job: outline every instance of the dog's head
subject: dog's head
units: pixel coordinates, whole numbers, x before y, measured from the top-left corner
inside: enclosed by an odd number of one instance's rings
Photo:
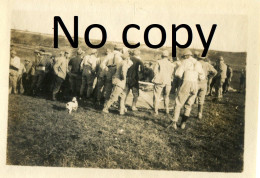
[[[74,102],[78,101],[77,100],[76,97],[73,97],[72,100]]]

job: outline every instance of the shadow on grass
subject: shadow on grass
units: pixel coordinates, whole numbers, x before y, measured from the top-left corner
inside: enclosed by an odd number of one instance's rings
[[[61,106],[55,105],[53,103],[52,107],[53,109],[58,111],[62,111],[66,110],[66,108]]]

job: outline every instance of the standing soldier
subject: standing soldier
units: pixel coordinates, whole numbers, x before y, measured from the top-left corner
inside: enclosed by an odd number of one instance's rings
[[[31,61],[30,61],[27,59],[25,59],[25,63],[24,65],[25,69],[25,73],[23,74],[22,79],[24,90],[24,94],[29,94],[30,90],[30,86],[32,85],[30,85],[32,80],[32,76],[34,73],[34,68],[33,70],[32,65]]]
[[[104,93],[105,97],[105,100],[108,100],[112,91],[113,86],[112,82],[112,78],[113,76],[116,72],[117,66],[122,60],[121,56],[122,54],[122,47],[118,45],[115,45],[113,53],[113,55],[109,55],[108,57],[110,57],[106,59],[105,66],[107,67],[107,71],[106,80],[104,88],[105,89]]]
[[[106,65],[106,62],[110,59],[114,57],[113,53],[112,53],[111,49],[106,49],[105,56],[104,58],[100,58],[97,63],[97,77],[96,94],[96,99],[97,105],[101,105],[100,104],[101,99],[104,97],[104,88],[106,80],[107,73],[108,69]]]
[[[217,72],[213,66],[207,62],[206,61],[206,57],[204,57],[198,56],[198,61],[200,62],[205,75],[205,79],[199,80],[198,83],[198,91],[196,95],[198,100],[198,118],[200,119],[202,118],[203,106],[206,94],[207,94],[207,87],[208,79],[212,78],[213,77],[217,74]]]
[[[65,79],[68,71],[68,65],[66,57],[68,53],[69,52],[64,52],[64,56],[60,56],[56,58],[56,61],[53,67],[54,74],[53,83],[52,96],[52,100],[55,101],[56,99],[56,95],[59,91],[61,86]]]
[[[82,99],[84,92],[84,91],[87,85],[86,97],[88,99],[91,95],[93,91],[93,86],[94,80],[96,76],[96,66],[98,58],[97,57],[97,50],[95,49],[91,49],[90,54],[85,56],[81,63],[82,75],[82,81],[80,91],[80,96]]]
[[[122,98],[124,94],[124,88],[125,90],[127,72],[129,68],[133,64],[129,57],[129,55],[128,53],[124,53],[120,58],[123,60],[117,65],[116,72],[114,75],[112,80],[113,84],[113,89],[109,99],[105,102],[103,110],[104,113],[109,113],[109,109],[112,104],[118,100],[118,97],[120,97],[120,115],[124,115],[125,111],[125,109],[124,98]]]
[[[217,63],[217,64],[216,68],[218,73],[217,72],[216,79],[216,89],[217,99],[219,99],[223,97],[222,92],[223,85],[227,76],[226,73],[227,75],[227,66],[224,62],[224,60],[222,56],[219,56]]]
[[[35,60],[33,64],[33,67],[35,71],[35,74],[33,75],[32,84],[32,94],[35,95],[39,95],[43,88],[43,84],[45,76],[46,73],[45,73],[47,62],[45,57],[44,56],[45,50],[41,49],[40,51],[36,50],[35,51]]]
[[[21,62],[20,61],[20,66],[18,72],[17,86],[19,94],[23,94],[24,93],[23,78],[23,74],[26,73],[26,69],[24,64]]]
[[[231,67],[229,66],[231,65],[227,65],[227,73],[226,74],[227,78],[226,78],[224,83],[223,86],[223,94],[228,92],[229,90],[230,85],[233,74],[233,71]]]
[[[133,100],[131,109],[133,110],[131,111],[137,111],[136,105],[138,100],[139,94],[139,72],[143,73],[144,65],[141,59],[139,50],[134,50],[133,52],[133,56],[130,57],[130,58],[133,63],[133,64],[128,70],[127,74],[126,87],[125,87],[123,99],[126,101],[128,95],[130,91],[131,90],[132,90],[133,96]]]
[[[154,77],[152,81],[154,84],[154,107],[155,115],[158,115],[158,110],[159,102],[162,91],[164,91],[164,103],[166,111],[166,114],[169,114],[169,96],[171,89],[171,81],[173,73],[174,67],[172,63],[168,60],[169,52],[166,50],[164,50],[161,55],[161,59],[158,60],[154,67]]]
[[[17,94],[17,82],[19,74],[20,62],[21,64],[20,58],[16,56],[16,51],[12,50],[11,51],[10,57],[11,57],[10,61],[9,78],[9,94],[11,94],[13,89],[13,93],[16,94]]]
[[[205,78],[204,72],[201,65],[196,59],[192,57],[192,53],[189,49],[185,49],[182,55],[183,60],[182,63],[176,72],[176,76],[183,80],[183,82],[178,93],[178,95],[175,101],[175,107],[174,111],[173,122],[171,126],[175,129],[177,129],[177,124],[176,124],[179,118],[181,109],[184,104],[184,115],[182,116],[181,127],[183,130],[185,127],[187,119],[188,120],[192,106],[195,100],[198,89],[198,80],[204,80]]]
[[[81,73],[80,66],[82,61],[82,57],[81,56],[83,53],[81,49],[79,49],[76,56],[70,60],[68,65],[69,67],[69,80],[71,89],[71,93],[73,97],[77,96],[77,86],[82,85],[79,83],[81,78]]]

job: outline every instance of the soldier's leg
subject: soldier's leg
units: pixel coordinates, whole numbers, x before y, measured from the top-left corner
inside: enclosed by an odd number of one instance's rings
[[[105,87],[104,86],[105,91],[104,92],[105,100],[108,100],[110,97],[112,91],[113,85],[112,84],[112,80],[106,80]]]
[[[109,100],[106,101],[104,105],[103,112],[108,113],[108,110],[114,102],[118,101],[119,94],[120,95],[123,91],[123,89],[117,86],[114,86],[112,90],[112,92],[110,96]]]
[[[91,75],[89,75],[87,79],[88,79],[87,82],[87,98],[91,98],[90,97],[93,93],[93,85],[95,77],[92,73]]]
[[[120,99],[119,105],[120,103],[119,108],[120,115],[124,115],[126,111],[125,106],[126,102],[125,104],[127,96],[127,91],[122,89],[122,91],[119,95]]]
[[[139,94],[139,86],[139,85],[132,88],[133,98],[132,109],[133,111],[137,111],[138,110],[136,106],[138,100]]]
[[[185,103],[190,95],[190,84],[185,82],[184,82],[180,88],[179,93],[178,91],[178,95],[175,100],[174,114],[172,119],[173,123],[173,128],[176,129],[177,129],[177,125],[176,124],[178,121],[180,114],[181,109],[182,107]]]
[[[38,79],[38,74],[36,74],[32,76],[32,80],[31,91],[34,96],[36,93],[36,86]]]
[[[12,84],[13,83],[12,89],[13,87],[13,93],[16,94],[17,94],[17,86],[18,78],[18,74],[14,74],[12,81],[13,80]]]
[[[12,92],[14,79],[13,80],[13,75],[11,74],[9,74],[9,94],[13,93]]]
[[[104,78],[102,77],[98,77],[97,80],[97,85],[96,83],[97,87],[96,85],[97,90],[97,94],[96,99],[99,103],[100,102],[102,95],[102,87],[104,91],[103,85],[104,87]]]
[[[80,97],[83,97],[84,93],[87,83],[87,78],[84,74],[82,77],[82,81],[80,89]]]
[[[23,79],[21,74],[20,76],[19,74],[17,81],[19,93],[22,94],[24,93],[23,80],[21,79]]]
[[[59,91],[62,84],[64,80],[61,78],[55,75],[53,79],[54,82],[53,83],[52,98],[54,100],[56,100],[56,95]]]
[[[42,91],[44,87],[43,84],[44,86],[45,73],[43,72],[39,74],[38,80],[36,86],[36,87],[38,91]]]
[[[164,103],[166,111],[166,114],[169,114],[169,97],[171,89],[171,85],[166,85],[164,91],[165,92],[164,95]]]
[[[153,91],[154,95],[154,110],[156,115],[158,115],[159,100],[164,86],[162,85],[156,85],[155,83],[154,88],[154,93]]]
[[[198,99],[198,118],[200,119],[202,118],[203,108],[205,98],[207,91],[207,85],[205,84],[201,85],[199,87],[198,95],[197,93]]]

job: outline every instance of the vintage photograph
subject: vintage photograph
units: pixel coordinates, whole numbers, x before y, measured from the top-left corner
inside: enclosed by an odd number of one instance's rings
[[[6,165],[19,166],[62,167],[143,170],[188,171],[234,173],[242,173],[244,169],[246,94],[248,90],[246,83],[248,58],[248,16],[241,14],[188,14],[171,11],[171,7],[159,3],[156,11],[148,5],[144,7],[140,4],[131,1],[126,4],[119,2],[114,4],[89,2],[83,6],[78,3],[71,3],[71,9],[54,8],[50,10],[46,4],[22,6],[15,1],[11,14],[10,39],[8,116],[6,158]],[[129,28],[125,36],[129,45],[141,44],[137,47],[129,48],[123,40],[123,31],[128,24],[137,24],[139,28]],[[100,28],[94,27],[87,32],[87,28],[94,24],[102,25],[106,32],[106,40],[103,47],[94,48],[104,40],[104,34]],[[55,46],[55,29],[58,35],[57,40],[58,47]],[[78,44],[75,49],[69,38]],[[54,17],[59,17],[61,21],[55,22]],[[159,25],[151,27],[152,23]],[[217,25],[213,31],[213,24]],[[180,25],[185,24],[185,28]]]

